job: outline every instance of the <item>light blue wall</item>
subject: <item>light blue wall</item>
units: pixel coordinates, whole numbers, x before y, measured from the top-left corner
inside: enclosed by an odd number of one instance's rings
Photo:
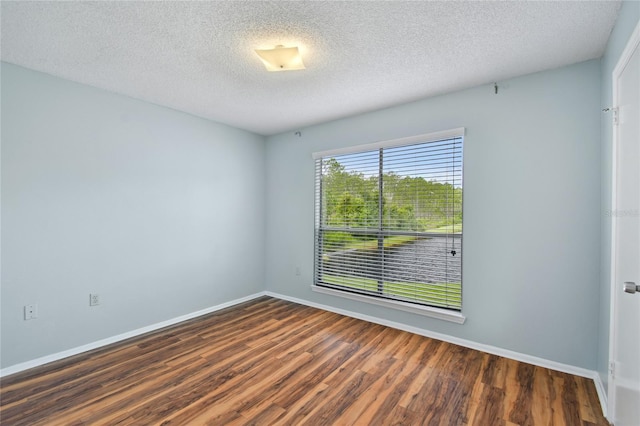
[[[609,352],[610,281],[611,267],[610,251],[611,237],[611,218],[604,214],[611,209],[612,157],[612,122],[611,114],[602,114],[602,133],[601,154],[602,190],[601,229],[602,235],[601,268],[599,292],[599,309],[600,313],[597,370],[603,382],[607,386],[608,376],[607,369]],[[640,2],[634,1],[624,1],[620,10],[618,19],[610,37],[605,53],[601,61],[601,109],[612,107],[612,73],[631,34],[640,21]]]
[[[266,290],[344,309],[588,369],[595,369],[598,335],[600,232],[600,62],[595,60],[572,66],[500,82],[500,94],[494,95],[492,86],[484,86],[303,129],[299,138],[292,132],[267,138],[267,191]],[[466,127],[464,167],[464,223],[463,310],[468,322],[460,325],[381,307],[312,292],[313,258],[313,217],[314,165],[311,152],[455,128]],[[301,276],[295,276],[296,265],[301,268]]]
[[[264,137],[154,105],[3,63],[2,70],[2,280],[1,295],[2,368],[96,341],[262,291],[264,287]],[[23,305],[38,303],[39,319],[23,321]],[[97,292],[103,301],[99,307],[89,308],[90,292]]]

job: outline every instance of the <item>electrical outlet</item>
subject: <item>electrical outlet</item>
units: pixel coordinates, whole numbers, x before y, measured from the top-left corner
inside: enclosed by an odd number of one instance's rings
[[[37,304],[30,304],[24,306],[24,319],[27,320],[34,319],[38,317],[38,308]]]
[[[298,265],[295,269],[295,274],[296,276],[300,276],[301,274],[301,270],[299,266]]]
[[[100,299],[98,294],[90,294],[90,306],[95,306],[100,304]]]

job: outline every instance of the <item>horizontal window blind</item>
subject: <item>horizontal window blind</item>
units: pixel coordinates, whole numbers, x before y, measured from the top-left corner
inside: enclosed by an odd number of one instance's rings
[[[315,230],[315,285],[384,298],[455,310],[461,310],[462,286],[462,152],[463,138],[461,134],[441,140],[415,141],[407,145],[385,147],[377,144],[376,148],[334,155],[328,154],[316,157]]]

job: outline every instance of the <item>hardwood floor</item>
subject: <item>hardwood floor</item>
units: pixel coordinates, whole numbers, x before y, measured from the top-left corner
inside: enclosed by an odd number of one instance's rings
[[[265,297],[137,338],[3,378],[0,382],[0,422],[4,425],[158,424],[171,425],[283,424],[334,425],[608,425],[602,415],[594,385],[591,380],[530,365],[355,319],[276,299]]]

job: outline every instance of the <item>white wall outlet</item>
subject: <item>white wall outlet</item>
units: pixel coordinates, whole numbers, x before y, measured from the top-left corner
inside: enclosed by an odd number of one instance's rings
[[[98,294],[90,294],[90,306],[95,306],[100,304],[100,299]]]
[[[30,304],[24,306],[24,319],[27,320],[34,319],[38,317],[38,308],[37,304]]]
[[[298,265],[295,269],[295,274],[296,276],[300,276],[301,274],[301,270],[299,266]]]

